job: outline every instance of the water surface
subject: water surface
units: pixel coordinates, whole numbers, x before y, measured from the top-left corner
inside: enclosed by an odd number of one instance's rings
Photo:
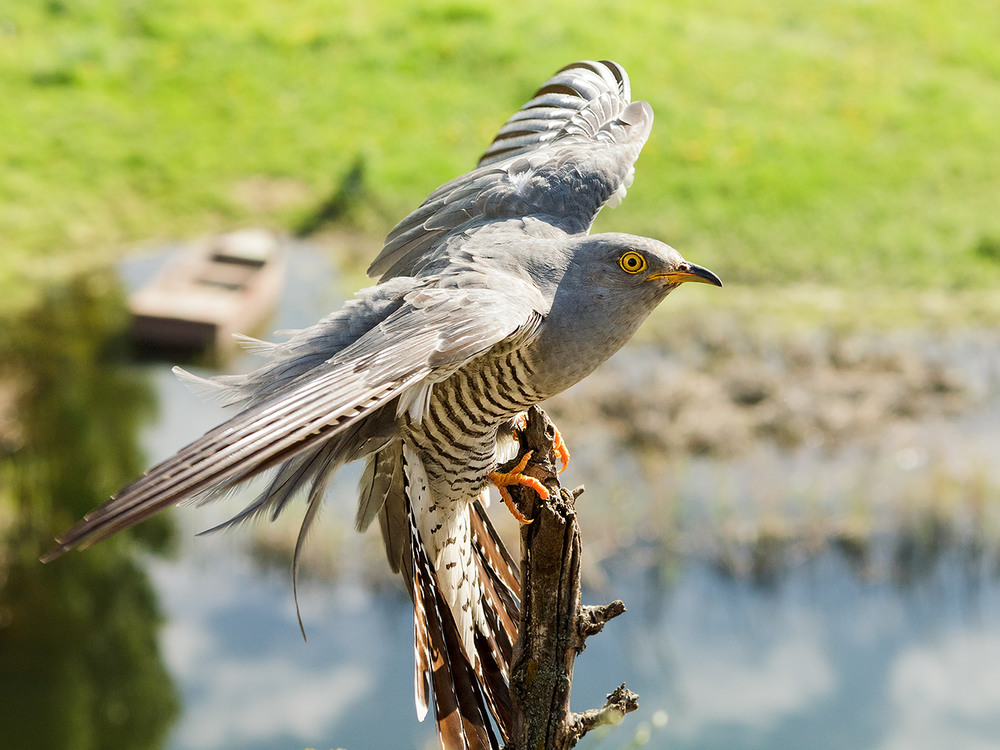
[[[1000,562],[997,543],[997,403],[994,397],[970,412],[832,451],[763,449],[735,458],[670,458],[630,452],[598,423],[569,435],[576,456],[563,482],[589,485],[580,502],[588,603],[623,598],[630,610],[591,640],[578,662],[573,697],[576,710],[600,706],[606,693],[623,682],[640,695],[640,710],[617,727],[586,738],[584,747],[757,748],[994,748],[1000,745]],[[34,562],[40,542],[36,524],[20,552],[7,552],[0,624],[0,747],[167,748],[171,750],[434,747],[432,728],[414,718],[411,603],[389,576],[371,532],[363,538],[351,530],[358,467],[349,467],[335,480],[299,593],[309,642],[301,641],[281,544],[246,531],[195,538],[253,496],[246,490],[224,505],[172,511],[173,530],[148,531],[143,551],[112,541],[43,567]],[[223,409],[200,401],[172,376],[168,362],[130,365],[114,353],[114,325],[95,326],[84,302],[60,301],[56,308],[77,311],[43,325],[66,336],[34,377],[46,386],[34,412],[40,437],[26,437],[4,465],[5,475],[37,508],[72,499],[42,524],[48,536],[150,463],[160,460],[222,419]],[[274,322],[275,329],[305,326],[343,301],[334,272],[317,250],[299,246],[293,256],[290,286]],[[989,386],[997,358],[972,344],[966,365]],[[120,268],[127,284],[135,285],[161,258],[156,254]],[[944,509],[908,499],[946,498]],[[101,329],[105,339],[70,345]],[[245,358],[227,365],[233,371],[253,365]],[[512,530],[501,507],[499,523]]]

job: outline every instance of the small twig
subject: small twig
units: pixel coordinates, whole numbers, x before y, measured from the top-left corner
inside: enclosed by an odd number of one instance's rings
[[[607,622],[625,612],[626,608],[622,600],[616,600],[608,604],[597,606],[582,606],[580,612],[577,627],[580,638],[578,652],[584,650],[586,638],[599,633]]]
[[[574,744],[588,732],[597,727],[604,725],[616,725],[620,723],[626,714],[638,709],[638,696],[622,684],[607,696],[607,701],[605,706],[599,709],[593,709],[574,714],[569,727],[569,732],[573,737],[572,744]]]

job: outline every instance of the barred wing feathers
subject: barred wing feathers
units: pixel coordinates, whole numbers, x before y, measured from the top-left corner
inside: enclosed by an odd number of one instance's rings
[[[653,118],[652,108],[645,102],[630,103],[630,90],[625,70],[615,63],[582,61],[557,72],[503,127],[475,169],[437,188],[416,211],[403,219],[388,235],[382,251],[368,269],[369,276],[383,278],[414,274],[419,262],[453,234],[473,229],[485,223],[513,218],[536,217],[571,234],[586,233],[604,204],[620,202],[633,179],[635,162],[649,134]]]
[[[403,304],[357,340],[260,403],[254,404],[148,471],[57,539],[57,546],[42,558],[48,562],[73,547],[84,546],[136,524],[162,509],[215,488],[239,482],[316,447],[409,390],[425,387],[424,381],[448,373],[512,335],[532,335],[541,320],[541,311],[530,297],[522,299],[500,291],[478,288],[435,288],[426,283],[403,296]]]

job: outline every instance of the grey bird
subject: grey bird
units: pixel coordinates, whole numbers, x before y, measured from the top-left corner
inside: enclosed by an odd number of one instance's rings
[[[256,344],[269,359],[250,374],[204,381],[242,411],[128,485],[63,535],[44,561],[104,538],[188,497],[211,498],[268,469],[275,470],[264,492],[225,526],[280,513],[301,490],[307,499],[292,570],[333,473],[346,461],[365,460],[356,525],[363,530],[378,516],[390,565],[402,574],[414,604],[415,693],[418,716],[424,718],[433,699],[441,748],[487,748],[499,746],[489,716],[506,740],[511,720],[508,687],[512,643],[516,636],[519,591],[515,564],[484,512],[498,463],[509,457],[509,436],[523,411],[581,380],[622,346],[654,308],[680,283],[695,281],[721,286],[718,277],[657,240],[624,234],[587,234],[600,207],[623,196],[653,119],[649,104],[630,101],[628,77],[617,63],[583,61],[557,72],[502,129],[476,169],[442,186],[392,230],[369,272],[381,282],[360,292],[340,310],[279,344]]]

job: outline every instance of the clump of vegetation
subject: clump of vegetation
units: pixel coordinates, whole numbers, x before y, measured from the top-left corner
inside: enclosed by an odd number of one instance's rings
[[[994,262],[1000,262],[1000,236],[994,236],[990,235],[981,237],[974,247],[975,254],[981,258]]]

